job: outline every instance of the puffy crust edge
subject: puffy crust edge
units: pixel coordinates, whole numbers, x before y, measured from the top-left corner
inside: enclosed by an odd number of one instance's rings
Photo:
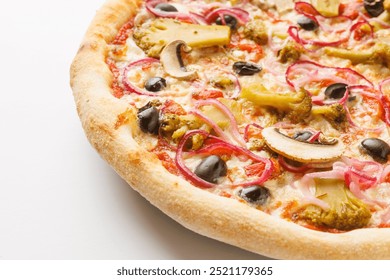
[[[138,192],[166,214],[184,226],[198,233],[247,250],[270,257],[282,259],[390,259],[390,229],[362,229],[340,234],[335,234],[313,231],[284,220],[269,215],[232,199],[217,196],[192,186],[185,180],[167,172],[156,157],[139,146],[133,138],[134,134],[137,129],[135,114],[130,124],[115,129],[117,116],[128,109],[126,104],[113,97],[111,93],[112,75],[105,62],[107,54],[107,43],[113,40],[120,27],[134,15],[140,0],[108,0],[98,12],[87,32],[80,48],[71,66],[71,82],[78,113],[89,141],[104,159]]]

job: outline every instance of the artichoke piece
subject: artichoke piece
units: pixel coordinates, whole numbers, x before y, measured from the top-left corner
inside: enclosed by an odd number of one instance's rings
[[[258,19],[254,19],[254,20],[249,21],[246,25],[244,29],[244,36],[252,40],[258,44],[263,45],[267,44],[268,40],[268,35],[266,27],[262,20]]]
[[[324,226],[330,228],[341,230],[351,230],[366,227],[371,217],[371,213],[366,205],[352,194],[346,187],[344,181],[336,179],[322,179],[318,178],[313,181],[315,181],[316,197],[321,199],[329,205],[329,209],[322,209],[321,207],[314,205],[307,205],[299,214],[299,218],[317,226]]]
[[[246,87],[243,87],[241,97],[246,99],[252,102],[256,105],[261,106],[269,106],[285,112],[287,113],[287,117],[291,119],[292,122],[299,122],[306,118],[310,115],[312,104],[311,98],[306,91],[302,90],[298,92],[281,94],[282,93],[272,93],[270,92],[260,84],[252,84]]]
[[[331,104],[333,105],[319,106],[313,106],[311,112],[314,117],[317,117],[324,118],[336,129],[342,129],[345,125],[346,120],[347,122],[346,112],[344,108],[341,104]]]
[[[325,16],[330,17],[338,16],[339,14],[339,10],[340,0],[315,0],[313,4],[315,8],[316,8],[318,12]]]
[[[175,40],[181,40],[186,42],[191,47],[208,47],[218,45],[227,45],[230,41],[230,28],[226,26],[211,25],[213,26],[190,24],[181,22],[171,19],[164,18],[153,20],[150,24],[146,24],[136,29],[133,35],[133,37],[137,45],[149,56],[158,58],[162,50],[166,44]]]

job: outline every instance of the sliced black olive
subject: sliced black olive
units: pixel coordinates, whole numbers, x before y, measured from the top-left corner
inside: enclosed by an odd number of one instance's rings
[[[146,83],[145,84],[145,89],[152,92],[156,92],[160,91],[165,88],[167,84],[165,79],[161,77],[153,77],[149,79],[148,79]]]
[[[309,131],[299,131],[301,132],[296,132],[293,137],[293,139],[294,139],[301,142],[305,142],[310,139],[313,135],[313,133]]]
[[[334,99],[340,99],[344,96],[347,89],[348,85],[343,83],[334,83],[327,87],[325,91],[325,95],[327,98]]]
[[[146,133],[149,133],[157,135],[158,133],[160,123],[159,118],[159,111],[156,107],[152,106],[144,110],[142,107],[139,111],[137,115],[139,120],[139,125],[142,131]]]
[[[318,26],[317,22],[310,18],[305,16],[301,16],[297,21],[298,25],[303,29],[309,31],[313,31],[317,29],[318,27]]]
[[[367,138],[361,142],[361,148],[375,160],[379,162],[387,162],[388,158],[390,154],[390,146],[384,141],[380,139],[376,138]]]
[[[241,61],[237,62],[236,61],[233,65],[233,69],[236,74],[243,76],[250,76],[260,72],[262,69],[262,67],[253,63]]]
[[[170,4],[166,3],[161,3],[157,5],[156,4],[155,9],[166,12],[178,12],[177,8]]]
[[[202,160],[200,164],[197,166],[195,170],[195,174],[202,179],[208,182],[212,183],[216,183],[218,178],[222,177],[227,175],[227,166],[225,162],[218,156],[212,155]]]
[[[257,204],[258,205],[264,205],[267,201],[270,195],[270,192],[268,188],[261,186],[251,186],[243,189],[239,191],[238,195],[248,202]]]
[[[368,14],[372,17],[376,17],[380,15],[384,12],[384,0],[364,0],[364,7]]]
[[[237,25],[238,22],[236,18],[230,15],[225,15],[223,16],[225,23],[225,25],[229,26],[232,29],[236,29]],[[221,17],[218,17],[215,22],[216,22],[217,25],[224,25],[223,21],[222,21]]]

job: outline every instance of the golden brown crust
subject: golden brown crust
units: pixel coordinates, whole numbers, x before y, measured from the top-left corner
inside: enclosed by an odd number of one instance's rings
[[[112,75],[105,62],[107,51],[107,43],[113,39],[121,26],[133,16],[140,0],[109,0],[97,14],[88,31],[71,68],[71,85],[73,90],[78,112],[88,139],[104,159],[108,161],[115,169],[131,186],[162,211],[186,227],[200,234],[270,257],[284,259],[390,259],[390,229],[362,229],[340,234],[327,233],[310,230],[290,222],[268,215],[235,200],[217,196],[192,186],[186,181],[167,172],[156,157],[139,146],[133,138],[137,130],[135,114],[132,122],[115,130],[117,116],[127,110],[127,106],[111,94]]]

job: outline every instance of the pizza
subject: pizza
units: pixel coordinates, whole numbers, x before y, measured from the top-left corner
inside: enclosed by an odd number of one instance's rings
[[[390,259],[390,133],[390,0],[323,1],[255,0],[190,1],[186,0],[110,0],[101,8],[87,32],[71,68],[71,83],[81,122],[89,140],[99,153],[134,189],[169,216],[184,226],[200,234],[270,257],[284,259]]]

